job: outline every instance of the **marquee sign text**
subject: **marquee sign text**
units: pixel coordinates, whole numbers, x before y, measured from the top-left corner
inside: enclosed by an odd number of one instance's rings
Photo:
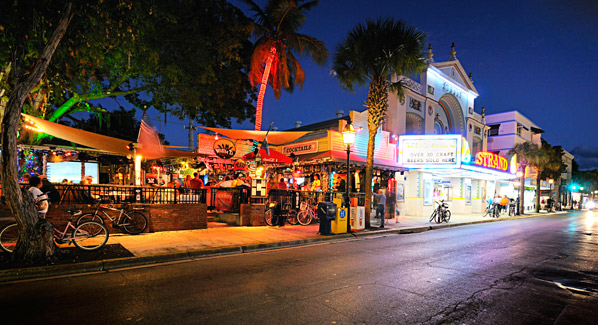
[[[474,163],[475,165],[492,169],[503,171],[508,171],[508,163],[507,159],[494,153],[488,152],[478,152],[476,155],[476,159]]]

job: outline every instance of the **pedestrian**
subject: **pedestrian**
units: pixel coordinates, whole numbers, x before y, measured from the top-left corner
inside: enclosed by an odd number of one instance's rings
[[[509,199],[506,195],[504,195],[500,202],[501,208],[503,212],[505,212],[507,211],[507,207],[509,203],[510,200]]]
[[[287,184],[284,177],[282,176],[281,176],[279,181],[278,184],[278,189],[283,190],[287,190]]]
[[[373,194],[376,198],[377,202],[376,213],[376,218],[380,218],[380,228],[384,228],[385,218],[385,211],[386,197],[382,189],[379,189],[378,194],[374,193]]]

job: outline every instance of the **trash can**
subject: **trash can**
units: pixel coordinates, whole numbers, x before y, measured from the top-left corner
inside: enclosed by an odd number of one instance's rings
[[[319,225],[319,233],[322,235],[331,235],[331,220],[334,220],[336,217],[336,204],[329,202],[319,202],[317,210],[317,215],[320,222]]]

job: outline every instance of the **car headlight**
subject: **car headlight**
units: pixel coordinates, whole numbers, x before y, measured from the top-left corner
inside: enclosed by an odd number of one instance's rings
[[[596,203],[593,201],[588,201],[586,204],[586,208],[590,209],[594,209],[596,207]]]

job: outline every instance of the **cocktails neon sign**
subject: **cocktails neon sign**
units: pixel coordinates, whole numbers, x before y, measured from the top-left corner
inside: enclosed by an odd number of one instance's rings
[[[474,163],[475,165],[488,168],[493,169],[504,171],[508,171],[508,163],[507,159],[494,153],[490,152],[485,152],[481,151],[476,154],[476,159]]]

